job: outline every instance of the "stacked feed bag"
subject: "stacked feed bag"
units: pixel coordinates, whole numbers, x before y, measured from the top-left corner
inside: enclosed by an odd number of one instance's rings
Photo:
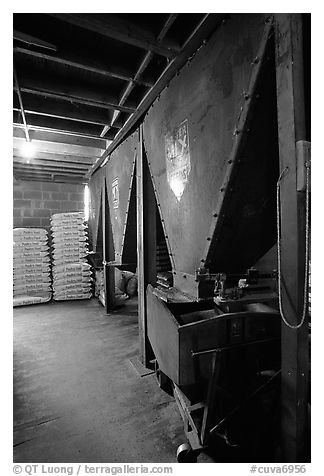
[[[54,214],[51,219],[53,268],[52,266],[53,280],[53,296],[55,300],[89,299],[92,294],[92,276],[91,265],[87,262],[88,244],[87,227],[84,220],[84,214],[81,212],[64,213]]]
[[[51,287],[50,266],[48,239],[47,230],[38,228],[15,228],[13,231],[13,294],[14,298],[13,303],[14,306],[47,302],[51,299],[52,293]]]

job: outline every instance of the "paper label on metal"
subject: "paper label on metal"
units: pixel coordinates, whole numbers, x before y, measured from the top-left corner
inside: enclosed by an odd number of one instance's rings
[[[112,189],[113,207],[114,209],[118,209],[119,205],[119,192],[118,181],[118,177],[114,179],[112,183]]]
[[[170,187],[179,202],[181,198],[187,183],[190,171],[190,154],[189,145],[188,124],[188,120],[186,119],[176,128],[172,134],[167,134],[165,137],[165,143],[166,163],[167,179]]]

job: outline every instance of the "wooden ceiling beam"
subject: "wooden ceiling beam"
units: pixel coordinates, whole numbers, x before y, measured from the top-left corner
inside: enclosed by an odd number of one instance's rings
[[[82,135],[57,132],[50,130],[46,130],[43,128],[29,127],[29,133],[31,141],[37,141],[45,143],[53,143],[59,145],[77,146],[73,152],[80,154],[78,155],[96,156],[101,155],[102,151],[106,149],[106,142],[104,139],[89,137]],[[15,139],[24,139],[25,136],[22,124],[14,124],[13,135]]]
[[[136,84],[150,87],[154,84],[150,81],[139,79],[135,79],[132,74],[119,71],[118,69],[114,70],[112,68],[108,69],[104,65],[100,65],[91,59],[79,58],[71,55],[55,56],[50,54],[34,51],[30,49],[18,47],[14,47],[14,53],[18,53],[37,58],[43,59],[60,64],[73,67],[85,71],[116,79],[127,82],[132,81]]]
[[[36,150],[34,156],[35,159],[60,163],[78,164],[85,165],[89,167],[95,164],[96,158],[92,157],[88,157],[72,155],[55,153],[45,152]],[[13,149],[13,158],[24,158],[19,148],[15,147]]]
[[[47,49],[54,51],[58,51],[57,50],[56,46],[52,44],[28,34],[15,30],[13,32],[13,39],[27,44]]]
[[[80,163],[79,164],[75,163],[71,163],[64,161],[55,161],[48,159],[49,160],[44,160],[35,158],[31,158],[29,161],[28,165],[40,166],[59,167],[67,168],[67,169],[84,171],[88,170],[91,165],[84,164]],[[22,157],[14,156],[13,161],[13,165],[19,164],[24,165],[26,164],[26,159]]]
[[[34,145],[36,150],[44,153],[48,153],[72,155],[76,157],[87,157],[92,156],[96,160],[101,157],[102,149],[95,149],[87,147],[82,146],[78,146],[71,144],[63,144],[55,143],[40,141],[32,141],[33,145]],[[20,149],[25,140],[14,138],[13,144],[14,148]],[[99,153],[94,151],[101,151]]]
[[[92,14],[81,14],[55,13],[50,15],[58,19],[84,29],[94,32],[103,36],[117,40],[127,44],[141,48],[148,51],[152,51],[157,54],[164,56],[168,58],[172,58],[176,56],[180,50],[179,45],[169,42],[159,43],[150,32],[141,28],[134,24],[117,17],[116,15],[112,15],[104,19],[100,19]]]
[[[130,116],[101,157],[91,169],[90,176],[98,169],[105,160],[122,141],[129,132],[136,124],[175,75],[187,62],[200,46],[205,39],[210,36],[213,32],[229,14],[205,14],[197,26],[182,46],[181,52],[170,62],[161,74],[155,84],[142,99],[135,112]]]
[[[158,43],[161,42],[176,19],[179,14],[170,14],[167,19],[162,28],[157,38]],[[149,64],[153,56],[152,51],[148,51],[145,55],[135,75],[136,80],[140,79],[141,76]],[[120,106],[124,104],[132,91],[134,87],[134,82],[129,82],[124,91],[120,99],[119,103]],[[114,126],[121,112],[117,110],[113,117],[112,121],[110,125],[106,125],[101,133],[101,137],[104,137],[107,133],[110,127]]]
[[[77,113],[73,116],[67,113],[64,113],[64,107],[62,107],[62,114],[42,110],[42,107],[38,106],[35,106],[31,109],[26,107],[24,110],[27,116],[29,115],[33,115],[49,117],[57,119],[62,119],[71,121],[84,123],[101,126],[101,125],[105,125],[105,121],[87,119],[84,114],[83,116]],[[13,107],[13,111],[20,112],[20,108]],[[43,105],[46,107],[46,104]]]
[[[29,114],[25,116],[28,117],[28,126],[33,129],[34,127],[66,133],[73,133],[77,135],[94,138],[100,138],[100,134],[101,126],[96,124],[91,124],[81,121],[74,121],[64,118],[58,118],[47,115]],[[13,125],[20,124],[19,118],[19,114],[17,111],[13,111]],[[116,128],[114,136],[118,130]]]
[[[64,167],[60,167],[52,166],[54,167],[46,166],[33,166],[31,163],[23,165],[24,164],[14,164],[13,167],[14,170],[27,171],[36,171],[53,173],[59,173],[63,172],[73,175],[85,176],[84,175],[86,171],[81,171]]]
[[[117,109],[123,112],[133,113],[135,109],[131,107],[122,106],[118,106],[118,104],[112,102],[101,100],[97,100],[84,96],[60,93],[52,90],[43,88],[40,86],[41,82],[33,87],[33,85],[27,86],[21,86],[20,89],[21,92],[27,93],[47,98],[50,98],[62,101],[66,101],[70,103],[78,103],[90,106],[113,110]],[[15,86],[14,88],[15,92],[17,89]]]
[[[22,172],[17,171],[13,171],[13,174],[16,179],[22,181],[42,181],[46,182],[69,183],[80,184],[84,184],[88,181],[83,177],[75,177],[62,174],[44,173],[35,173],[29,174]]]

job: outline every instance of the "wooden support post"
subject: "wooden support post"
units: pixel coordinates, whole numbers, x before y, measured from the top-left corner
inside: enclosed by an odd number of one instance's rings
[[[140,358],[143,365],[148,366],[150,360],[153,356],[152,350],[147,335],[147,326],[146,289],[148,284],[156,285],[156,203],[152,183],[144,154],[143,137],[143,126],[141,125],[139,131],[139,148],[136,160],[137,186],[137,255],[138,293],[138,306]]]
[[[282,179],[280,188],[281,204],[281,233],[282,305],[285,318],[295,327],[300,321],[303,313],[305,258],[305,192],[297,192],[297,166],[296,141],[305,140],[305,120],[302,21],[301,14],[277,14],[275,18],[277,97],[280,171],[288,168]],[[302,462],[306,460],[306,448],[308,436],[307,400],[308,396],[308,318],[299,329],[292,329],[282,322],[282,377],[281,388],[282,410],[282,451],[281,460],[285,462]]]
[[[114,260],[114,253],[112,231],[111,226],[109,209],[105,175],[103,175],[102,204],[102,219],[103,241],[103,253],[104,275],[105,301],[105,308],[107,315],[109,311],[115,308],[115,268],[106,264],[110,261]]]

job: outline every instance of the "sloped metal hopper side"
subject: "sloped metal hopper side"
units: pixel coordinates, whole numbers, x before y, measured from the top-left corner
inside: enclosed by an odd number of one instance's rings
[[[88,223],[89,227],[89,234],[92,246],[95,252],[102,252],[102,197],[103,175],[102,169],[100,169],[93,175],[92,175],[89,181],[90,200],[89,215],[89,219]]]
[[[111,223],[114,242],[115,254],[115,259],[116,263],[122,263],[123,250],[132,194],[132,187],[134,179],[136,153],[136,149],[138,141],[137,135],[133,134],[114,151],[104,169],[106,180],[109,206],[111,217]],[[136,264],[136,217],[132,216],[131,226],[129,226],[127,232],[133,236],[128,236],[128,240],[135,244],[132,257],[127,256],[128,260],[132,258]],[[133,213],[134,211],[134,202],[133,204]]]
[[[276,184],[279,174],[278,130],[277,117],[275,63],[274,42],[270,40],[265,51],[264,63],[261,68],[255,92],[255,99],[248,118],[248,122],[236,160],[237,164],[224,186],[225,190],[219,193],[219,201],[221,205],[218,210],[219,215],[214,228],[210,231],[211,242],[204,258],[206,267],[212,271],[241,272],[254,265],[276,242]]]
[[[251,265],[275,243],[275,184],[278,166],[275,108],[275,81],[272,73],[273,51],[271,47],[271,26],[266,21],[266,15],[260,14],[251,15],[235,14],[199,50],[191,61],[170,84],[146,116],[144,123],[144,135],[145,147],[174,262],[175,279],[182,274],[193,276],[197,267],[206,266],[213,271],[240,271]],[[238,125],[242,125],[243,129],[237,130]]]

